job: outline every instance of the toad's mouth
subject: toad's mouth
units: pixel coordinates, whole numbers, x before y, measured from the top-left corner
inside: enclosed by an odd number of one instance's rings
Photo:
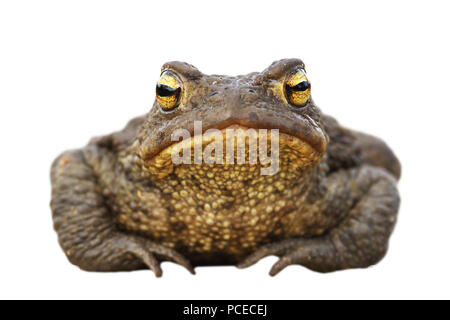
[[[221,168],[225,171],[250,171],[260,175],[273,175],[279,172],[298,172],[315,164],[319,161],[323,153],[318,150],[305,140],[280,131],[276,129],[256,129],[238,124],[234,124],[221,129],[210,129],[191,136],[187,130],[181,130],[172,134],[172,143],[150,158],[146,148],[141,148],[140,153],[144,168],[154,177],[163,178],[170,174],[175,173],[181,175],[198,171],[202,172],[210,170],[215,173]]]

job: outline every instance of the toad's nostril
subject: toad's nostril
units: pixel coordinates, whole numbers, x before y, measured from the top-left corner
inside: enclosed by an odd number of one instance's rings
[[[258,115],[254,112],[251,112],[249,115],[250,120],[253,122],[257,122],[259,119]]]
[[[246,94],[248,93],[252,94],[256,94],[257,93],[255,89],[251,87],[245,87],[240,89],[242,93]]]

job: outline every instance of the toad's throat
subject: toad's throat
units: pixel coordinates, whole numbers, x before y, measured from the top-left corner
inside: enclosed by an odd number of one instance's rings
[[[183,176],[186,172],[207,171],[211,175],[220,171],[227,172],[246,171],[261,175],[273,175],[283,171],[295,172],[309,167],[318,162],[322,155],[307,142],[291,135],[280,132],[276,129],[255,129],[237,125],[232,125],[223,129],[209,129],[203,133],[191,136],[187,130],[176,130],[171,136],[173,143],[151,158],[145,159],[145,149],[141,151],[141,159],[144,159],[144,166],[154,177],[163,178],[172,173]]]

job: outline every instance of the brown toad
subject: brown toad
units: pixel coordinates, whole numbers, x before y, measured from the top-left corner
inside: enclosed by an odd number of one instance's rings
[[[320,272],[366,267],[378,262],[386,252],[389,238],[395,224],[399,203],[396,181],[400,175],[400,163],[386,144],[377,138],[341,127],[332,117],[323,115],[310,97],[311,87],[306,75],[304,64],[299,59],[286,59],[274,63],[262,72],[234,77],[203,74],[190,64],[178,62],[164,64],[156,92],[157,98],[149,114],[131,120],[122,131],[92,140],[85,148],[66,152],[56,159],[51,169],[53,220],[61,246],[71,262],[84,270],[101,271],[133,270],[148,267],[159,277],[162,273],[160,262],[165,260],[174,261],[194,273],[193,266],[208,265],[235,265],[246,268],[267,255],[276,255],[281,258],[270,271],[274,275],[290,264],[298,264]],[[269,166],[261,160],[251,162],[250,141],[258,141],[258,151],[263,150],[261,142],[267,137],[265,147],[277,166],[272,174],[263,174],[262,169]],[[243,138],[245,148],[241,149],[226,138],[231,129],[238,133],[232,140]],[[177,130],[183,129],[192,137],[174,142],[173,135]],[[198,155],[205,155],[207,148],[217,162],[196,161]],[[173,156],[185,154],[190,162],[175,163]],[[232,155],[215,148],[208,147],[219,141]],[[243,156],[240,162],[227,161]],[[278,132],[275,146],[273,132]],[[200,131],[195,125],[201,122]]]

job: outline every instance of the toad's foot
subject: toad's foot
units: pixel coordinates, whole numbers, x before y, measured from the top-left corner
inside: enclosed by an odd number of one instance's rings
[[[131,236],[126,236],[126,235],[117,239],[116,246],[124,252],[132,255],[146,265],[149,269],[153,271],[157,278],[162,276],[162,270],[160,264],[161,261],[170,261],[185,267],[191,274],[195,274],[195,270],[189,261],[183,256],[174,250],[146,239],[138,238]]]
[[[255,264],[260,260],[266,257],[274,255],[279,257],[286,257],[291,255],[296,248],[299,248],[304,240],[300,239],[290,239],[282,241],[276,243],[270,244],[263,246],[247,257],[236,266],[239,268],[246,268],[251,266]],[[271,268],[270,275],[274,276],[280,271],[277,266],[280,264],[283,259],[282,258]]]
[[[329,240],[323,239],[289,239],[277,243],[265,245],[257,250],[236,266],[239,268],[246,268],[256,263],[260,260],[268,256],[274,255],[280,257],[280,258],[272,267],[269,273],[272,277],[276,275],[289,265],[303,265],[313,270],[323,272],[333,271],[339,269],[335,264],[336,260],[336,252],[333,251],[334,248]]]

